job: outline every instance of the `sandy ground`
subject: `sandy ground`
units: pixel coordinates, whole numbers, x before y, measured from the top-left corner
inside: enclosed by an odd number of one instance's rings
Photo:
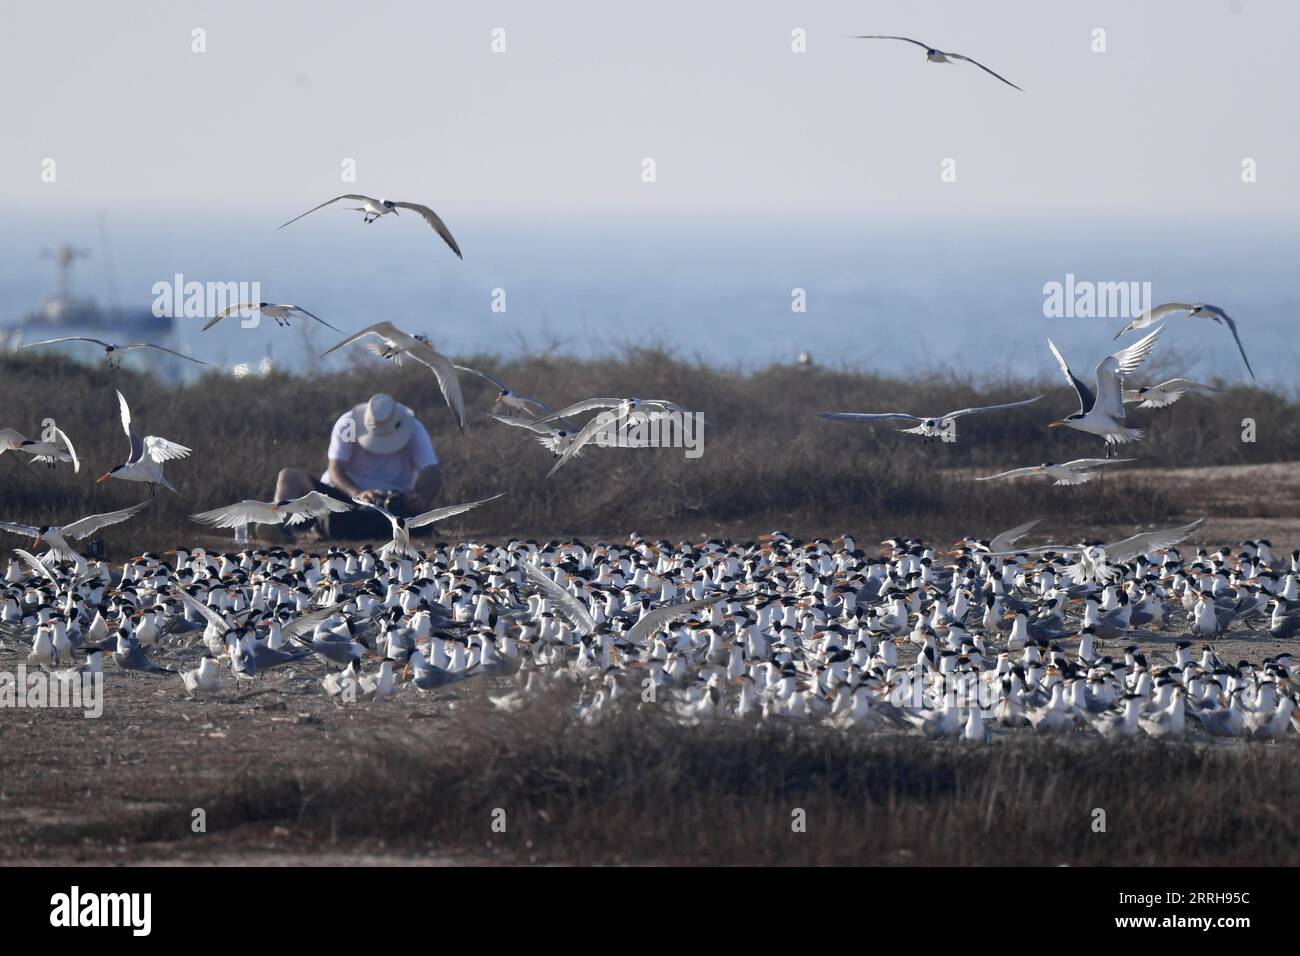
[[[95,721],[69,710],[9,710],[0,715],[0,863],[258,863],[289,866],[338,863],[447,865],[492,861],[489,849],[449,854],[445,847],[387,848],[380,842],[356,845],[310,843],[287,827],[215,827],[211,835],[191,832],[191,812],[240,778],[289,767],[302,781],[304,802],[311,799],[311,781],[327,778],[338,752],[367,752],[412,739],[457,738],[457,694],[427,697],[408,691],[381,705],[336,706],[320,689],[321,665],[315,663],[274,670],[259,679],[257,689],[240,696],[224,689],[211,699],[186,700],[178,677],[151,677],[106,670],[104,715]],[[1217,545],[1258,537],[1270,537],[1279,556],[1300,545],[1300,465],[1288,463],[1232,468],[1127,471],[1122,481],[1161,481],[1188,515],[1212,515],[1196,540]],[[76,828],[146,811],[175,814],[175,838],[160,844],[113,843],[77,837]],[[1239,628],[1214,646],[1226,660],[1257,660],[1285,649],[1266,634]],[[198,650],[168,649],[159,655],[160,664],[192,667]],[[1154,634],[1146,641],[1155,657],[1168,655],[1181,631]],[[12,670],[20,659],[13,647],[0,650],[0,667]],[[1300,651],[1300,642],[1290,642],[1286,650]]]

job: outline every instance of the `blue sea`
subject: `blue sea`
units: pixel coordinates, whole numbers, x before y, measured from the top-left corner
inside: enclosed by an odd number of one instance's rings
[[[66,239],[91,254],[73,268],[73,291],[106,305],[150,309],[157,282],[258,282],[265,301],[297,303],[348,332],[382,319],[430,336],[440,349],[455,355],[515,355],[552,349],[581,356],[606,355],[637,345],[656,346],[718,367],[748,369],[794,360],[805,351],[820,365],[901,375],[952,373],[977,380],[1057,374],[1045,342],[1049,334],[1078,369],[1089,370],[1109,349],[1123,318],[1045,318],[1045,284],[1067,282],[1149,282],[1154,300],[1206,301],[1222,306],[1236,319],[1260,384],[1294,391],[1298,358],[1300,227],[1290,222],[915,218],[857,212],[788,213],[567,210],[538,206],[508,208],[458,201],[437,206],[466,254],[462,262],[414,215],[362,225],[359,214],[329,208],[278,232],[275,225],[299,211],[294,205],[136,209],[65,206],[17,211],[0,242],[1,326],[37,307],[54,286],[54,264],[38,254]],[[339,338],[326,328],[282,330],[269,320],[249,330],[230,318],[204,334],[201,319],[183,317],[168,344],[224,367],[272,360],[277,367],[304,370],[308,347],[321,352]],[[1228,330],[1205,320],[1172,319],[1161,343],[1162,371],[1240,383],[1249,379]]]

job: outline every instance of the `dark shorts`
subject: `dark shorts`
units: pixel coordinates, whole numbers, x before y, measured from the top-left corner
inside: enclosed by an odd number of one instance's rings
[[[350,539],[391,538],[392,529],[387,517],[371,509],[362,507],[354,507],[351,511],[339,513],[329,513],[315,521],[314,525],[325,539]],[[404,494],[394,491],[385,506],[395,515],[406,517],[412,514]],[[315,490],[338,500],[351,503],[352,497],[316,479],[313,484]],[[431,529],[422,529],[412,533],[411,538],[431,533]]]

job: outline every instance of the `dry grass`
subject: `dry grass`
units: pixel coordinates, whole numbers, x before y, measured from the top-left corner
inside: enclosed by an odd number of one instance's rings
[[[593,726],[574,721],[564,698],[510,717],[487,709],[482,699],[463,701],[452,727],[441,721],[428,735],[340,754],[323,770],[248,767],[213,794],[192,794],[176,808],[113,816],[89,825],[51,828],[37,838],[45,846],[141,848],[166,843],[185,831],[190,805],[206,807],[210,841],[247,843],[272,830],[315,852],[383,847],[386,852],[514,862],[770,864],[1293,864],[1300,861],[1297,826],[1285,809],[1300,799],[1300,751],[1287,745],[1161,745],[1144,739],[1123,747],[1091,739],[1008,738],[987,749],[777,722],[681,727],[657,713],[629,711]],[[1093,832],[1094,808],[1106,811],[1106,833]],[[505,810],[506,832],[490,829],[494,809]],[[806,813],[806,833],[791,828],[796,808]]]
[[[471,421],[465,436],[457,434],[429,373],[420,365],[398,369],[369,362],[347,371],[306,377],[283,374],[239,379],[211,373],[181,388],[129,373],[77,365],[60,356],[0,356],[0,403],[9,419],[0,424],[37,434],[42,418],[53,417],[69,432],[88,465],[80,476],[26,467],[15,454],[0,458],[5,517],[37,523],[122,507],[138,500],[144,488],[114,481],[95,486],[93,478],[123,458],[113,387],[122,387],[142,431],[192,445],[196,455],[166,468],[182,497],[161,493],[153,509],[105,535],[114,549],[160,550],[195,538],[187,514],[249,497],[270,497],[276,471],[286,465],[322,471],[329,427],[342,410],[382,387],[412,407],[430,430],[445,469],[445,501],[463,500],[505,490],[509,496],[448,529],[498,537],[726,529],[790,527],[802,533],[875,530],[915,534],[936,528],[992,532],[1030,513],[1050,513],[1059,525],[1102,516],[1107,523],[1143,523],[1167,517],[1172,507],[1159,489],[1144,484],[1116,493],[1099,484],[1056,490],[1041,482],[989,485],[940,474],[939,469],[973,467],[992,469],[1097,454],[1101,445],[1087,436],[1044,428],[1046,421],[1069,412],[1072,395],[1058,383],[968,383],[948,377],[917,384],[865,374],[781,366],[751,373],[713,369],[652,351],[632,350],[622,357],[598,362],[548,356],[509,362],[467,357],[526,393],[560,404],[597,394],[666,397],[706,414],[704,457],[688,462],[679,451],[596,449],[547,482],[550,455],[525,434],[484,417],[493,393],[477,379],[464,382]],[[1145,462],[1178,466],[1258,462],[1300,457],[1300,421],[1295,400],[1238,386],[1214,402],[1193,396],[1166,410],[1134,414],[1137,425],[1157,424],[1137,452]],[[937,411],[1023,398],[1041,392],[1048,396],[1032,407],[960,423],[959,443],[926,445],[887,426],[855,426],[819,420],[817,410],[894,408]],[[1255,417],[1260,438],[1254,445],[1240,441],[1241,419]]]

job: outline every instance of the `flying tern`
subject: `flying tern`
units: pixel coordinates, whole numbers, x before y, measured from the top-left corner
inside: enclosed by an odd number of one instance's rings
[[[1039,475],[1054,479],[1054,485],[1079,485],[1092,480],[1096,475],[1094,469],[1110,464],[1135,461],[1131,458],[1120,459],[1112,458],[1097,459],[1085,458],[1062,463],[1047,462],[1039,465],[1014,469],[990,476],[975,478],[979,481],[983,481]]]
[[[22,440],[12,449],[30,455],[32,461],[45,463],[48,467],[53,468],[60,463],[71,463],[75,474],[80,472],[80,462],[75,449],[67,435],[57,426],[53,426],[54,440]],[[62,446],[58,440],[62,438]]]
[[[1124,390],[1123,399],[1125,404],[1139,403],[1138,408],[1160,408],[1169,406],[1176,402],[1187,392],[1220,392],[1222,389],[1181,378],[1177,378],[1152,386],[1146,386]]]
[[[1155,306],[1147,310],[1127,324],[1115,335],[1116,339],[1129,332],[1145,328],[1171,315],[1181,312],[1188,312],[1187,318],[1204,317],[1228,326],[1253,381],[1255,377],[1240,338],[1236,321],[1229,316],[1221,307],[1203,303],[1187,303],[1171,302]]]
[[[384,343],[374,350],[384,359],[397,360],[403,354],[408,354],[431,369],[434,373],[442,393],[460,430],[464,430],[465,423],[464,402],[455,365],[446,357],[435,350],[427,337],[419,334],[412,335],[397,328],[393,323],[384,320],[349,336],[323,353],[327,355],[368,335],[375,335]]]
[[[142,439],[133,426],[129,406],[121,392],[117,391],[122,426],[129,440],[130,450],[127,461],[114,467],[99,477],[96,484],[112,478],[149,483],[152,495],[159,484],[176,493],[178,492],[163,475],[163,462],[185,458],[191,453],[191,449],[157,436],[147,436]]]
[[[24,345],[20,348],[26,349],[69,342],[86,342],[98,345],[103,348],[110,368],[120,368],[121,353],[132,350],[153,349],[202,365],[207,365],[207,363],[169,348],[149,342],[139,342],[120,345],[89,337],[69,336],[40,341]]]
[[[403,517],[392,514],[386,508],[358,497],[352,498],[355,504],[373,509],[387,517],[391,524],[393,537],[392,541],[381,549],[380,554],[384,557],[416,557],[417,553],[410,543],[409,531],[458,515],[502,497],[503,493],[486,499],[437,508],[412,517]]]
[[[554,412],[553,408],[543,401],[520,395],[496,378],[482,371],[456,364],[455,369],[481,378],[495,387],[499,391],[494,401],[503,405],[514,412],[531,416],[536,414],[533,409],[549,414]]]
[[[1188,538],[1202,523],[1202,518],[1188,524],[1140,533],[1112,543],[1097,545],[1070,545],[1050,544],[1027,549],[1018,549],[1015,554],[1053,552],[1075,557],[1074,561],[1064,571],[1073,582],[1082,583],[1092,581],[1104,584],[1121,575],[1119,566],[1145,554],[1170,548]],[[999,556],[1010,556],[1010,552],[1001,552]]]
[[[572,624],[583,637],[595,636],[600,628],[586,605],[565,588],[554,581],[531,561],[521,561],[521,566],[530,580]],[[713,605],[727,595],[720,591],[702,598],[669,604],[644,613],[628,630],[619,636],[632,645],[640,645],[656,635],[661,628],[693,612]]]
[[[439,216],[429,207],[421,204],[378,199],[358,194],[345,194],[327,201],[290,220],[277,228],[280,229],[324,207],[343,200],[360,201],[360,206],[347,208],[365,213],[363,221],[368,224],[388,214],[400,215],[399,209],[412,210],[421,216],[438,234],[459,258],[463,258],[461,251],[450,231]]]
[[[81,540],[106,527],[126,521],[148,506],[149,500],[114,512],[91,515],[61,526],[36,526],[0,521],[0,529],[32,538],[34,548],[44,542],[56,555],[81,567],[86,563],[83,557],[68,543],[68,539]]]
[[[927,61],[935,63],[948,63],[954,60],[961,60],[972,64],[1011,87],[1023,92],[1021,88],[972,58],[961,54],[941,51],[917,40],[901,36],[883,35],[857,35],[849,38],[862,39],[886,39],[897,40],[911,43],[925,50]]]
[[[1125,414],[1122,397],[1122,384],[1124,377],[1136,370],[1153,350],[1163,329],[1163,324],[1135,343],[1104,358],[1095,368],[1095,395],[1071,370],[1052,340],[1048,339],[1049,346],[1063,373],[1077,393],[1080,405],[1079,411],[1060,420],[1050,423],[1048,427],[1069,427],[1102,437],[1106,441],[1107,458],[1113,445],[1142,440],[1142,430],[1124,427]]]
[[[648,412],[672,412],[685,415],[688,411],[675,403],[665,400],[642,399],[635,397],[627,398],[592,398],[580,401],[560,410],[535,419],[535,423],[540,424],[561,421],[571,424],[570,417],[591,411],[604,410],[616,410],[619,415],[627,416],[640,410]]]
[[[960,409],[943,415],[928,418],[900,412],[879,413],[831,412],[818,413],[819,417],[834,421],[857,422],[870,422],[892,420],[910,421],[917,423],[914,427],[898,430],[902,432],[922,436],[928,441],[948,436],[947,440],[956,440],[955,425],[949,433],[949,423],[961,417],[1011,409],[1025,406],[1042,399],[1041,395],[1027,400],[990,406]]]
[[[331,512],[339,513],[351,510],[352,505],[316,491],[312,491],[296,499],[287,499],[274,502],[247,500],[228,506],[191,515],[192,520],[217,528],[233,528],[249,524],[281,524],[292,526],[303,523]]]
[[[287,321],[296,314],[308,317],[333,330],[342,334],[341,330],[307,310],[293,304],[275,304],[263,302],[259,303],[243,303],[230,306],[217,314],[202,327],[202,331],[208,330],[229,315],[244,312],[249,313],[258,312],[274,319],[278,326],[287,327],[291,324]]]
[[[490,417],[497,421],[510,426],[524,428],[534,433],[537,440],[555,456],[562,456],[574,439],[576,431],[557,428],[549,424],[541,423],[518,416],[491,414]],[[582,455],[580,450],[576,455]]]

